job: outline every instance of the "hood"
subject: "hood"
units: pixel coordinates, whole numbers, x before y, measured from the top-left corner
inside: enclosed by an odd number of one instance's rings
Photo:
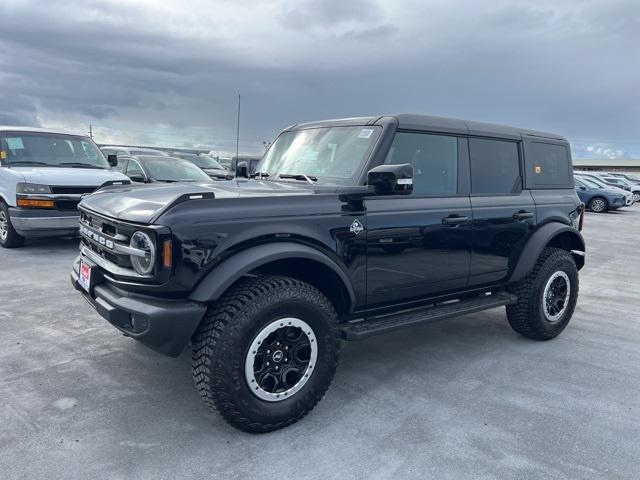
[[[308,195],[316,193],[316,189],[309,185],[257,180],[243,181],[232,180],[212,183],[174,183],[132,184],[125,187],[111,188],[97,192],[84,198],[79,206],[109,217],[136,223],[150,224],[171,205],[183,195],[194,194],[208,194],[213,193],[216,199],[224,199],[246,197],[262,197],[292,195]]]
[[[108,181],[115,180],[128,180],[126,176],[116,171],[103,169],[72,168],[50,167],[11,167],[12,170],[22,175],[25,182],[30,183],[60,186],[99,186]]]

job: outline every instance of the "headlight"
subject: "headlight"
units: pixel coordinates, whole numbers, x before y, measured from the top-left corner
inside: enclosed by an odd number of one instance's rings
[[[143,275],[147,275],[153,272],[155,264],[156,251],[155,246],[151,238],[147,234],[137,230],[132,236],[130,242],[130,247],[139,250],[144,253],[139,255],[133,254],[130,257],[132,265],[137,273]]]
[[[16,193],[29,194],[51,194],[51,189],[49,185],[36,184],[20,182],[16,186]]]

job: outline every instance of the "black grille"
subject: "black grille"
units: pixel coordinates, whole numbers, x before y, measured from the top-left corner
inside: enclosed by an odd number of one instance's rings
[[[86,235],[82,235],[82,240],[83,244],[98,254],[112,263],[121,267],[132,268],[129,255],[117,253],[113,247],[117,244],[128,246],[130,237],[134,232],[136,228],[111,219],[99,217],[85,211],[81,211],[80,224],[91,228],[91,230],[104,238],[104,243],[89,240]],[[113,242],[112,248],[108,248],[107,241]]]
[[[53,194],[83,194],[92,193],[96,190],[96,186],[52,186],[51,189]]]

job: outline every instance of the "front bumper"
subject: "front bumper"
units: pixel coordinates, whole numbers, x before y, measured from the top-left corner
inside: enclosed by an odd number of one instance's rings
[[[74,288],[79,291],[91,306],[105,319],[112,325],[128,336],[159,352],[170,356],[177,357],[188,343],[208,308],[205,304],[186,300],[165,300],[126,292],[111,285],[107,282],[98,280],[95,285],[91,294],[87,293],[78,283],[79,256],[74,263],[71,275],[71,282]]]
[[[79,212],[42,209],[31,209],[9,208],[9,214],[12,226],[19,235],[30,238],[37,237],[67,236],[77,234],[79,225]]]

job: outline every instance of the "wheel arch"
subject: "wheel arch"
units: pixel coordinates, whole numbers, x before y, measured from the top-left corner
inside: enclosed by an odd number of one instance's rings
[[[229,288],[246,275],[257,274],[275,274],[291,276],[314,286],[327,296],[339,313],[352,311],[356,303],[355,293],[348,276],[335,261],[322,252],[310,246],[291,242],[274,242],[251,247],[238,252],[218,265],[198,284],[189,297],[193,301],[209,303],[218,300]]]
[[[552,222],[544,225],[534,232],[524,246],[521,251],[520,257],[517,262],[508,281],[511,283],[521,281],[532,270],[543,249],[547,247],[554,247],[563,249],[571,253],[579,270],[584,266],[585,260],[585,243],[581,234],[575,229],[566,225],[556,222]]]

